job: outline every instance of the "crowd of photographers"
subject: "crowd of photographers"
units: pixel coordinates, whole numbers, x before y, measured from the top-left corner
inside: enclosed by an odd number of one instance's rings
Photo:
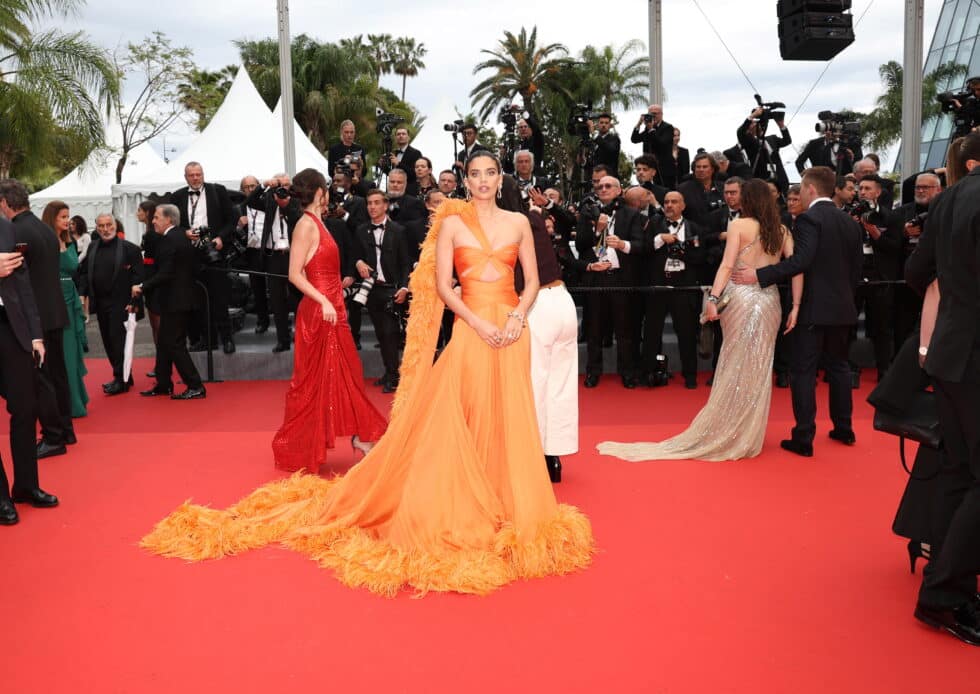
[[[720,263],[728,224],[740,215],[740,189],[746,179],[766,179],[790,229],[798,213],[798,193],[784,169],[784,150],[794,142],[784,122],[783,103],[765,103],[757,96],[757,105],[733,131],[733,146],[722,151],[691,153],[680,144],[680,130],[665,120],[662,106],[653,104],[637,120],[629,139],[644,152],[631,162],[635,184],[622,181],[621,142],[611,115],[578,107],[568,122],[568,133],[579,141],[571,175],[559,186],[556,165],[546,159],[548,136],[533,115],[510,105],[500,113],[505,133],[497,153],[520,192],[524,209],[544,215],[567,286],[591,288],[576,295],[584,313],[579,340],[587,344],[586,387],[595,387],[604,371],[615,372],[626,387],[664,385],[670,376],[662,339],[669,314],[681,357],[680,371],[687,387],[697,388],[698,353],[716,363],[722,338],[718,324],[699,326],[702,296],[697,287],[710,284]],[[379,162],[368,162],[352,121],[342,123],[338,141],[328,149],[330,200],[323,221],[338,244],[352,332],[360,350],[362,313],[369,313],[386,371],[377,384],[390,392],[397,387],[400,348],[408,304],[407,281],[429,225],[429,215],[444,198],[462,196],[461,172],[466,158],[484,148],[474,125],[459,120],[445,126],[457,142],[455,161],[441,169],[411,144],[411,133],[399,117],[379,111],[377,126],[383,145]],[[200,288],[187,328],[191,351],[209,348],[235,352],[230,302],[255,310],[257,334],[275,329],[274,353],[291,349],[290,315],[299,297],[286,281],[291,233],[302,212],[290,196],[290,176],[243,176],[238,192],[205,181],[201,165],[191,162],[185,171],[188,186],[169,195],[198,254]],[[862,152],[860,123],[828,111],[819,113],[818,136],[800,148],[795,167],[828,166],[838,172],[837,204],[850,213],[863,240],[866,284],[854,298],[866,316],[865,331],[872,344],[879,379],[914,323],[921,301],[898,282],[906,259],[916,245],[930,201],[942,190],[942,170],[924,172],[906,182],[908,202],[896,208],[893,182],[879,175],[877,157]],[[957,116],[978,102],[973,92],[941,96]],[[774,360],[777,386],[788,384],[788,356],[781,340]],[[615,344],[616,365],[603,366],[603,350]],[[249,293],[236,277],[235,270],[249,272]],[[143,246],[152,264],[152,234]],[[655,292],[657,285],[688,289]]]

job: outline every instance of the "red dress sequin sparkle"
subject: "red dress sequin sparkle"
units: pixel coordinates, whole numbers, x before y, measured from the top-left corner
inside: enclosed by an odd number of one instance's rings
[[[319,245],[304,270],[308,281],[331,302],[338,314],[334,325],[323,319],[321,305],[304,296],[296,310],[294,367],[290,386],[286,396],[284,420],[272,443],[276,467],[292,471],[304,469],[316,474],[325,460],[327,448],[333,448],[337,437],[356,435],[363,441],[377,441],[387,428],[387,420],[368,399],[365,390],[362,367],[348,324],[341,284],[339,250],[332,237],[315,215],[306,212],[319,229]]]

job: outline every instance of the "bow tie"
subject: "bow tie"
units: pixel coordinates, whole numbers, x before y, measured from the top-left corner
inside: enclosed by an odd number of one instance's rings
[[[384,223],[380,223],[382,224],[371,224],[370,228],[373,231],[379,230],[384,231],[385,227]]]
[[[201,190],[195,190],[191,189],[189,192],[189,195],[194,196],[200,196],[202,192]]]
[[[732,221],[740,217],[740,211],[730,211],[729,214],[729,221]]]
[[[396,149],[398,150],[395,150],[395,154],[404,154],[404,150],[400,149]]]
[[[674,229],[675,230],[679,228],[681,224],[682,223],[678,220],[679,221],[669,221],[668,225],[670,229]]]

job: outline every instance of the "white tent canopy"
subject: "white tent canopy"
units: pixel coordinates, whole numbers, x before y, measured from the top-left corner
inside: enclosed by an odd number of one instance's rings
[[[122,139],[122,129],[117,114],[112,114],[105,126],[107,146],[89,154],[85,161],[60,180],[47,188],[30,196],[31,209],[39,216],[50,201],[60,200],[68,203],[72,215],[81,215],[92,228],[96,215],[112,210],[112,186],[115,182],[116,166],[121,155]],[[158,169],[165,163],[147,142],[135,148],[129,154],[121,176],[123,181],[135,178],[141,173]]]
[[[274,115],[262,99],[244,68],[239,69],[234,81],[222,104],[206,128],[179,157],[174,158],[169,164],[154,170],[143,170],[139,176],[112,187],[113,207],[117,216],[127,224],[135,222],[135,212],[140,202],[152,194],[162,194],[185,186],[183,174],[186,162],[195,161],[202,165],[206,181],[220,183],[236,191],[243,176],[253,175],[263,180],[284,169],[284,158],[281,115]],[[294,122],[298,169],[312,167],[327,172],[327,161]]]

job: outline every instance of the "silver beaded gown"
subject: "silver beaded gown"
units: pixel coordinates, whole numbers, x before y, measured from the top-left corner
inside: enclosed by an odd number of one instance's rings
[[[628,443],[604,442],[597,446],[600,453],[631,461],[679,459],[695,459],[709,461],[733,460],[758,455],[762,449],[770,409],[773,355],[776,336],[781,324],[781,312],[778,291],[774,285],[762,289],[758,284],[740,285],[729,282],[724,291],[733,297],[719,318],[724,338],[708,402],[685,431],[665,441]],[[736,265],[742,265],[741,258]]]

